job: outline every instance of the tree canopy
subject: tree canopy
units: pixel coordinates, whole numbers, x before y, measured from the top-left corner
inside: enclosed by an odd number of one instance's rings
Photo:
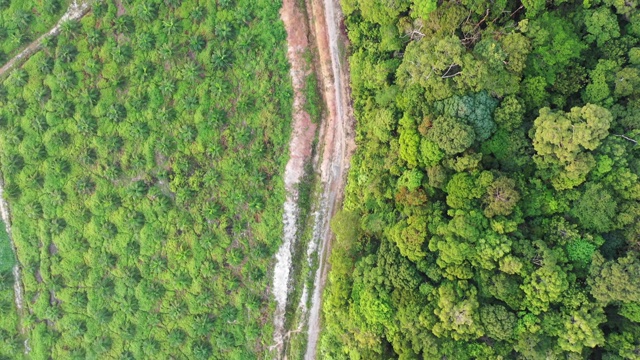
[[[339,236],[340,246],[332,250],[330,275],[324,302],[326,329],[322,335],[319,357],[331,359],[636,359],[640,348],[640,311],[638,292],[640,248],[639,121],[640,17],[635,2],[613,1],[464,1],[456,2],[394,2],[385,12],[384,21],[374,16],[368,2],[344,1],[345,22],[352,44],[350,62],[358,137],[343,206],[358,231],[350,237]],[[389,40],[390,27],[395,25],[396,41]],[[376,77],[364,69],[381,69]]]

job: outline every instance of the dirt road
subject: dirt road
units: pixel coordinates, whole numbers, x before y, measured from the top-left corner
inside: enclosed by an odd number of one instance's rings
[[[284,205],[283,222],[284,231],[283,242],[276,255],[276,263],[274,269],[272,293],[276,302],[276,309],[274,315],[274,344],[271,348],[275,353],[277,358],[281,358],[287,336],[285,326],[285,315],[289,292],[292,281],[291,276],[293,250],[298,237],[298,218],[300,212],[298,206],[298,185],[303,178],[305,165],[311,158],[313,143],[316,132],[316,125],[311,122],[310,115],[304,110],[305,98],[304,94],[305,86],[305,80],[311,69],[305,58],[305,54],[309,46],[308,29],[304,20],[305,16],[296,4],[296,0],[284,0],[280,14],[286,28],[288,48],[287,55],[291,66],[290,73],[294,92],[292,121],[292,132],[289,147],[289,160],[286,166],[284,177],[285,189],[287,193]]]
[[[314,160],[314,169],[322,183],[322,192],[314,209],[313,232],[307,251],[308,261],[318,255],[319,265],[314,276],[314,287],[311,293],[311,309],[302,308],[307,324],[307,347],[305,353],[305,359],[315,359],[317,342],[320,328],[321,295],[325,284],[328,268],[325,263],[330,249],[331,234],[329,222],[342,199],[350,158],[355,148],[354,135],[354,121],[348,85],[348,70],[345,59],[340,59],[339,44],[345,42],[339,31],[341,16],[338,3],[331,0],[306,0],[307,15],[302,13],[295,0],[284,0],[281,16],[287,30],[288,52],[294,91],[293,131],[290,146],[290,159],[285,170],[285,187],[288,195],[284,205],[284,242],[276,255],[276,265],[274,271],[273,293],[276,300],[276,312],[274,316],[274,346],[277,358],[283,358],[282,351],[285,347],[289,334],[304,328],[304,324],[294,331],[286,332],[284,325],[285,312],[291,283],[290,274],[293,245],[296,241],[296,220],[298,216],[296,187],[302,176],[305,162],[309,161],[313,139],[308,114],[301,109],[304,99],[303,78],[309,74],[309,64],[305,63],[303,54],[310,47],[315,47],[318,57],[315,66],[320,78],[326,112],[320,127],[319,142],[321,158]],[[305,287],[300,303],[304,307],[309,291]]]
[[[329,112],[320,136],[324,142],[320,172],[324,188],[315,217],[314,234],[307,253],[314,251],[319,246],[319,264],[314,279],[314,287],[311,297],[311,307],[308,315],[306,360],[316,359],[317,344],[320,330],[321,295],[325,285],[328,271],[327,260],[331,245],[332,233],[328,223],[341,203],[351,156],[355,150],[353,110],[351,104],[348,68],[346,60],[341,58],[340,47],[346,48],[346,38],[339,32],[342,16],[339,4],[333,0],[311,0],[311,6],[319,55],[324,88],[324,96]]]
[[[53,28],[48,32],[40,36],[4,65],[0,69],[0,77],[2,77],[15,66],[25,62],[28,58],[39,50],[44,40],[49,37],[58,35],[60,32],[62,24],[67,21],[77,20],[81,18],[90,11],[90,5],[86,2],[81,2],[73,1],[67,10]]]

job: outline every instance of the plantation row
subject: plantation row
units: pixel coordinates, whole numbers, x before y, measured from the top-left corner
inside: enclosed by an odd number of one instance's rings
[[[48,31],[60,18],[67,8],[69,0],[0,0],[0,64],[3,65],[23,48],[42,34]]]
[[[271,339],[267,272],[281,238],[284,192],[281,176],[286,160],[292,98],[285,52],[285,31],[278,18],[279,3],[265,0],[222,0],[218,1],[170,0],[95,3],[91,12],[78,23],[64,25],[62,32],[0,86],[0,158],[6,185],[5,194],[11,206],[16,254],[23,268],[26,312],[22,322],[32,350],[29,357],[35,359],[144,359],[249,359],[261,357]],[[6,358],[19,358],[22,350],[15,321],[3,316],[0,354]],[[14,313],[3,305],[3,314]]]

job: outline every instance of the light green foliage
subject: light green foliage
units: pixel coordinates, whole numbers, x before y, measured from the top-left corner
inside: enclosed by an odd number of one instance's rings
[[[486,154],[492,154],[504,169],[511,170],[518,168],[526,164],[531,158],[526,152],[531,147],[529,140],[526,136],[524,130],[515,130],[511,132],[504,129],[499,129],[490,139],[482,144],[481,151]]]
[[[508,340],[513,338],[517,322],[516,316],[510,312],[503,306],[499,305],[487,306],[480,309],[481,318],[487,335],[493,339],[502,340]]]
[[[522,286],[522,289],[526,295],[526,301],[528,309],[532,312],[536,314],[547,311],[552,303],[560,302],[561,298],[569,286],[566,273],[561,267],[551,262],[536,270],[530,275]]]
[[[432,12],[437,9],[437,1],[433,0],[412,0],[411,11],[412,9],[412,16],[418,18],[427,19]]]
[[[508,274],[519,274],[523,268],[523,264],[520,259],[512,255],[508,255],[500,259],[500,265],[499,267],[500,271],[504,272]]]
[[[529,77],[524,80],[521,85],[522,88],[521,91],[526,104],[529,109],[536,109],[542,107],[547,106],[548,100],[549,95],[546,89],[547,85],[547,82],[544,77],[540,76],[533,77]]]
[[[603,139],[607,136],[612,117],[611,113],[604,108],[594,105],[588,104],[581,108],[573,108],[570,113],[552,112],[549,108],[540,109],[540,115],[534,122],[534,126],[531,132],[534,148],[537,154],[534,159],[539,170],[547,173],[556,189],[567,189],[577,186],[585,180],[587,174],[595,164],[589,150],[595,150]]]
[[[483,333],[478,309],[479,305],[476,296],[476,289],[472,287],[468,289],[460,289],[451,283],[446,283],[438,289],[438,301],[436,310],[433,311],[439,317],[439,322],[435,324],[432,330],[435,335],[441,337],[448,334],[455,340],[474,339],[480,337]]]
[[[526,8],[527,12],[527,16],[534,17],[542,11],[545,7],[546,1],[544,0],[526,0],[521,3]]]
[[[425,256],[426,252],[422,248],[423,244],[427,241],[427,218],[423,216],[411,216],[406,219],[398,222],[389,230],[389,239],[398,245],[401,254],[411,260],[416,261]]]
[[[602,308],[596,306],[592,307],[581,307],[578,311],[574,311],[564,316],[564,330],[559,332],[559,345],[564,350],[581,353],[584,347],[591,348],[603,345],[605,340],[603,331],[600,329],[600,325],[606,321],[606,317]]]
[[[586,240],[587,239],[578,238],[568,243],[566,247],[569,260],[575,263],[578,268],[584,269],[588,269],[591,262],[591,259],[597,248],[595,244]]]
[[[508,131],[512,131],[521,126],[525,112],[525,109],[521,101],[516,96],[507,96],[501,101],[500,106],[495,109],[494,118],[496,124],[500,127]]]
[[[516,74],[520,74],[525,69],[527,57],[531,50],[531,45],[529,39],[522,34],[515,32],[511,32],[502,39],[502,48],[508,57],[504,60],[506,63],[506,69]]]
[[[455,158],[450,158],[446,160],[445,165],[449,168],[457,172],[472,171],[477,170],[482,160],[483,154],[481,153],[474,153],[470,154],[466,154],[459,156]]]
[[[439,148],[437,144],[424,138],[420,140],[420,149],[421,162],[424,166],[428,168],[436,165],[443,159],[445,155],[443,151]]]
[[[405,171],[398,181],[398,186],[401,187],[403,186],[407,188],[412,191],[420,187],[424,175],[421,171],[415,170]]]
[[[366,291],[366,290],[360,293],[360,300],[358,308],[364,316],[367,322],[373,325],[388,323],[392,318],[393,310],[391,307],[387,298],[382,298],[372,291]]]
[[[610,9],[606,7],[600,7],[597,9],[589,12],[586,17],[585,22],[586,27],[590,35],[586,37],[587,41],[596,41],[598,46],[602,46],[606,42],[612,39],[614,39],[620,36],[620,29],[616,15],[612,13]]]
[[[597,256],[591,267],[592,276],[591,281],[591,294],[599,301],[606,303],[614,301],[618,301],[626,303],[640,301],[640,277],[636,275],[640,272],[640,260],[631,253],[626,256],[613,261],[605,261],[601,256]]]
[[[287,159],[292,94],[286,57],[286,34],[278,15],[280,4],[267,1],[209,1],[96,1],[91,12],[77,24],[64,25],[62,31],[1,85],[6,91],[0,115],[5,120],[0,128],[0,157],[12,218],[13,234],[24,276],[25,306],[22,321],[33,359],[208,358],[247,359],[264,357],[272,337],[266,293],[270,279],[267,272],[282,235],[282,203],[285,197],[281,176]],[[1,342],[20,344],[8,355],[0,344],[0,355],[19,359],[22,349],[15,310],[5,318],[3,310]],[[42,9],[46,1],[14,3],[31,13],[34,37],[37,22],[57,19],[56,13]]]
[[[420,136],[416,130],[412,127],[402,127],[400,131],[399,144],[400,142],[400,154],[401,158],[405,160],[410,167],[414,167],[418,165],[420,155],[419,152],[419,148],[421,140]]]
[[[636,68],[626,67],[616,73],[615,78],[615,89],[614,94],[619,97],[634,95],[638,94],[640,91],[640,71]]]
[[[487,192],[484,199],[486,206],[484,209],[484,214],[489,218],[499,215],[510,215],[521,197],[515,188],[515,181],[506,177],[499,177],[487,187]]]
[[[493,180],[492,174],[488,172],[484,172],[476,176],[464,172],[455,174],[448,183],[446,188],[447,194],[447,204],[452,208],[467,208],[473,205],[471,201],[474,199],[478,199],[486,194],[486,189]]]
[[[388,24],[394,21],[398,14],[406,10],[410,4],[410,0],[393,0],[389,1],[377,0],[357,0],[359,8],[362,9],[362,16],[369,21],[375,22],[381,24]]]
[[[505,256],[510,253],[512,243],[507,236],[493,231],[488,231],[474,238],[469,238],[468,240],[472,241],[478,238],[476,251],[476,255],[472,262],[475,265],[487,270],[493,270],[499,267],[508,270],[504,272],[518,273],[519,269],[517,264],[512,262],[507,258],[506,262],[502,261]]]
[[[501,96],[514,93],[518,88],[517,83],[519,79],[511,72],[515,72],[517,76],[521,70],[519,61],[522,61],[523,53],[528,51],[526,41],[519,42],[523,38],[518,38],[514,39],[515,43],[508,43],[511,47],[507,49],[512,53],[507,53],[503,48],[503,44],[491,38],[483,38],[473,49],[474,56],[482,61],[475,64],[475,71],[472,75],[478,77],[478,89],[484,89],[491,92],[492,95]],[[512,57],[514,62],[513,67],[508,64],[507,60],[512,60]]]
[[[466,150],[472,145],[476,137],[476,135],[472,126],[468,125],[462,120],[456,118],[445,116],[440,116],[433,122],[433,126],[429,131],[427,135],[427,139],[433,142],[448,155],[458,154]]]
[[[360,232],[361,232],[359,222],[358,224],[359,217],[357,213],[342,210],[337,212],[331,220],[331,228],[336,237],[336,242],[334,246],[342,247],[345,251],[350,252],[356,239],[358,239]]]
[[[619,314],[632,321],[638,323],[640,323],[640,302],[632,302],[630,303],[623,303],[620,308],[619,313]]]
[[[611,193],[600,184],[588,183],[584,192],[580,199],[574,203],[572,212],[578,219],[582,227],[588,230],[593,230],[601,233],[610,231],[614,229],[615,224],[617,201],[612,197]]]
[[[470,57],[460,42],[456,37],[447,37],[441,39],[435,38],[431,40],[424,39],[418,42],[412,42],[407,46],[404,57],[412,61],[403,61],[398,70],[398,82],[402,85],[416,83],[426,89],[427,100],[442,100],[455,94],[457,87],[464,85],[457,79],[466,76],[460,74],[464,61]]]
[[[608,6],[612,6],[615,7],[617,13],[623,15],[628,16],[638,14],[637,10],[639,5],[640,5],[637,0],[603,0],[603,3]],[[630,22],[635,23],[633,20]]]
[[[600,60],[595,69],[590,72],[590,76],[591,82],[586,87],[582,98],[587,102],[597,104],[607,104],[611,102],[610,96],[611,94],[610,84],[614,83],[614,71],[618,68],[615,62],[611,60]]]
[[[634,47],[629,50],[629,62],[634,65],[640,65],[640,47]]]
[[[24,47],[41,35],[49,31],[55,24],[67,8],[69,1],[65,0],[44,0],[40,1],[32,0],[4,0],[0,2],[0,17],[1,21],[0,30],[0,63],[3,64],[14,56]],[[63,31],[70,26],[65,25]]]
[[[529,22],[529,27],[527,34],[531,39],[531,50],[530,62],[526,70],[536,76],[542,76],[548,84],[553,84],[558,73],[562,72],[573,60],[579,58],[582,52],[586,47],[580,40],[575,30],[570,22],[565,19],[548,12]]]

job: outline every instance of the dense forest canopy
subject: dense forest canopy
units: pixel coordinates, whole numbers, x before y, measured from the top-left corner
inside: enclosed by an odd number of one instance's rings
[[[282,236],[282,204],[285,196],[281,176],[287,161],[292,95],[286,55],[285,31],[279,18],[280,3],[269,0],[162,0],[140,1],[98,1],[80,22],[64,24],[60,36],[46,40],[44,48],[0,84],[0,157],[6,197],[12,210],[13,235],[25,290],[21,324],[26,333],[20,334],[12,296],[10,266],[0,268],[0,359],[19,359],[24,356],[23,340],[27,337],[31,359],[262,359],[273,337],[267,273]],[[6,239],[0,239],[3,252]]]
[[[640,13],[637,0],[526,0],[522,1],[342,0],[348,34],[352,44],[350,62],[357,127],[358,148],[352,163],[344,206],[331,224],[337,236],[330,262],[332,266],[323,306],[326,324],[319,356],[324,359],[640,359],[640,90]]]

